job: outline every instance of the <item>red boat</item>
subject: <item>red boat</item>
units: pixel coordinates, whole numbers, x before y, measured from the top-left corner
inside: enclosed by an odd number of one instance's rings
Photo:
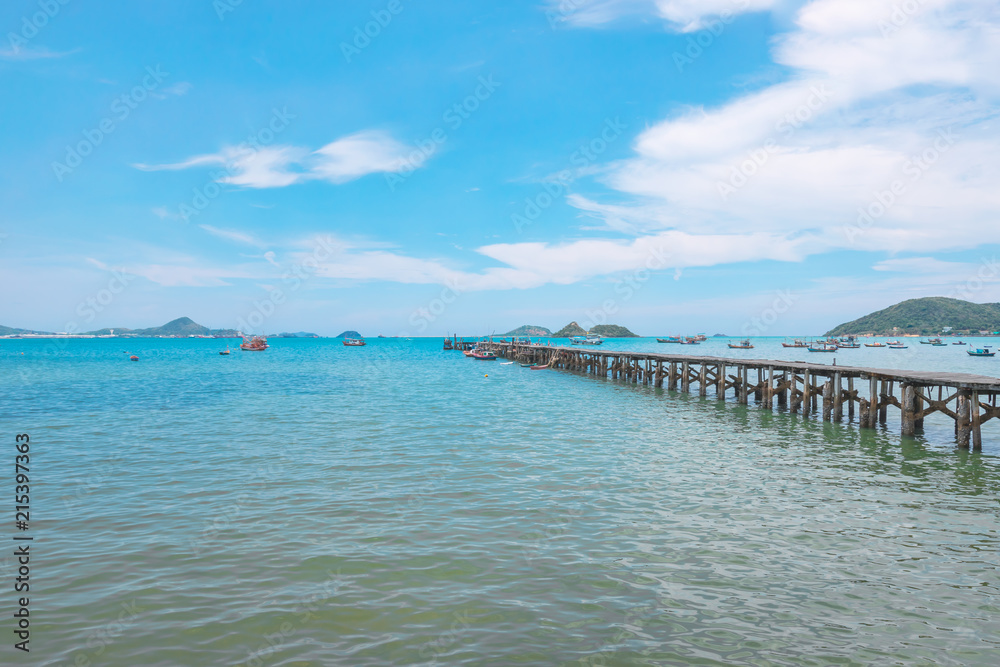
[[[493,352],[489,351],[483,351],[473,350],[470,356],[475,359],[482,360],[496,360],[497,358]]]
[[[365,346],[367,342],[363,339],[356,339],[348,338],[343,340],[343,346]]]
[[[241,350],[248,351],[263,351],[269,348],[266,337],[260,336],[252,336],[250,339],[244,337],[240,346]]]

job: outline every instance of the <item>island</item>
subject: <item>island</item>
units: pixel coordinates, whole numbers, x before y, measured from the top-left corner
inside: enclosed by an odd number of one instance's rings
[[[881,336],[958,334],[995,335],[1000,334],[1000,303],[978,304],[948,297],[927,297],[904,301],[849,322],[841,324],[827,332],[825,336],[863,335],[868,334]]]

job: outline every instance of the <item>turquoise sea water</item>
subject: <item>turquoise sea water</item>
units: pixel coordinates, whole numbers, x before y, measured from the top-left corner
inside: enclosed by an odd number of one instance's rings
[[[731,664],[995,664],[1000,647],[999,531],[1000,424],[984,428],[984,453],[959,452],[949,443],[950,425],[931,423],[920,438],[900,438],[896,422],[874,432],[677,393],[554,371],[532,371],[442,351],[440,339],[371,340],[366,348],[345,348],[336,340],[273,340],[269,351],[218,356],[219,340],[0,340],[0,424],[12,470],[14,433],[31,434],[31,665]],[[1000,374],[1000,360],[968,358],[963,348],[929,348],[911,340],[911,350],[862,349],[837,353],[837,363]],[[743,353],[717,340],[683,352],[808,359],[806,350],[785,350],[772,338]],[[610,342],[603,349],[683,350],[642,339]],[[2,559],[2,579],[10,583],[16,570],[8,548]],[[0,604],[11,610],[16,597],[6,582]]]

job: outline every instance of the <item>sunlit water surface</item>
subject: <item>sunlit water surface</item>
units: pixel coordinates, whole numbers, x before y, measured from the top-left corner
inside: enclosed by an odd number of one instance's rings
[[[617,664],[995,664],[1000,650],[1000,582],[997,575],[1000,428],[990,423],[983,454],[956,450],[944,425],[916,439],[900,439],[896,423],[871,431],[608,380],[471,360],[441,349],[440,340],[371,340],[366,348],[345,348],[336,340],[274,340],[268,352],[221,355],[215,340],[7,340],[0,342],[0,417],[11,460],[15,432],[32,437],[32,664],[155,665]],[[996,376],[997,362],[968,358],[963,349],[931,348],[912,343],[906,357],[879,348],[838,352],[838,364],[959,370]],[[783,350],[773,338],[742,354],[715,340],[691,352],[807,359],[805,350]],[[680,352],[648,340],[611,341],[603,348]],[[3,581],[14,577],[12,557],[4,554]]]

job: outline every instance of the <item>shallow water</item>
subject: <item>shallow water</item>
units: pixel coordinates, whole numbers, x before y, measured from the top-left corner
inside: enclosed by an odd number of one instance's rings
[[[4,439],[25,431],[32,436],[32,664],[188,665],[417,664],[994,664],[1000,641],[998,432],[986,427],[984,453],[959,452],[933,427],[920,439],[900,438],[897,425],[873,431],[591,377],[479,362],[440,350],[440,340],[371,340],[366,348],[345,348],[336,340],[273,340],[269,351],[218,356],[218,340],[10,340],[0,343],[0,395]],[[913,343],[904,367],[996,374],[997,362],[968,358],[963,348],[931,348]],[[838,352],[838,365],[879,365],[895,350],[866,349]],[[760,340],[754,355],[783,359],[806,358],[772,340]],[[646,339],[608,342],[605,349],[678,350]],[[716,341],[693,349],[699,354],[739,353]],[[4,559],[3,578],[13,578],[13,562]]]

